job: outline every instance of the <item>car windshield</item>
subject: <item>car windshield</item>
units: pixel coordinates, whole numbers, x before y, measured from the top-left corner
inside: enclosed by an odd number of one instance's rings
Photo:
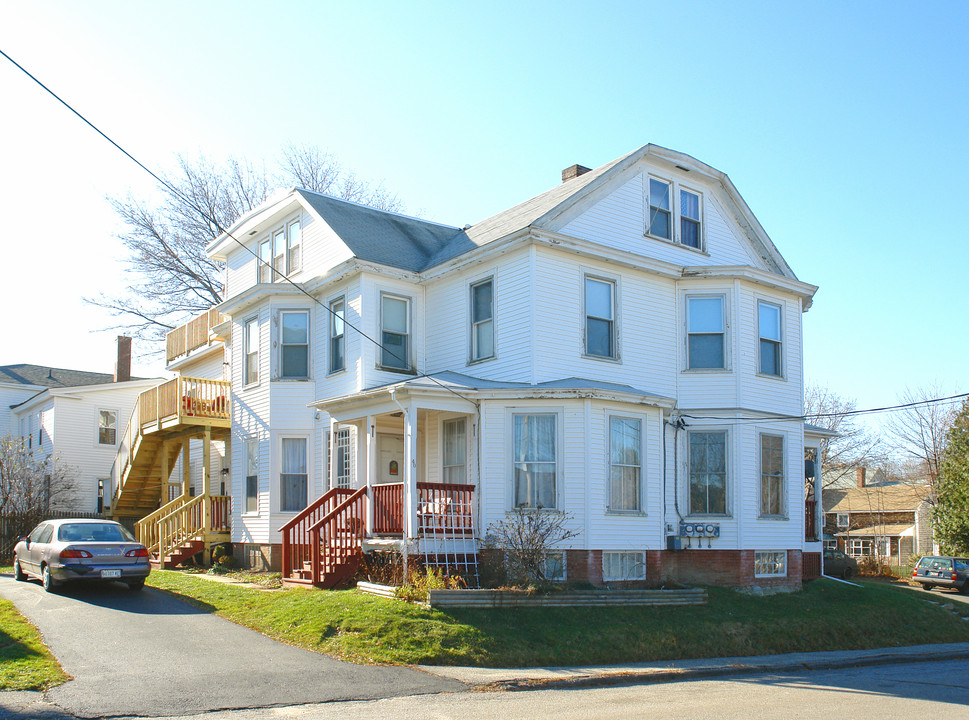
[[[65,542],[136,542],[135,538],[122,526],[110,523],[78,523],[61,525],[58,532],[58,540]]]
[[[947,569],[951,570],[952,566],[952,561],[950,558],[928,557],[924,557],[919,561],[918,566],[920,569],[939,570],[943,570]]]

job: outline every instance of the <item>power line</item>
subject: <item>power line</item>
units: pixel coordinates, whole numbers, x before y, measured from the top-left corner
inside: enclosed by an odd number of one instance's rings
[[[223,235],[227,236],[243,249],[254,257],[257,262],[267,266],[284,281],[288,283],[315,303],[326,310],[333,318],[338,316],[329,306],[318,299],[280,270],[274,267],[271,257],[269,263],[262,263],[256,251],[248,247],[231,233],[222,227],[220,223],[180,190],[157,174],[126,150],[5,52],[0,48],[0,54],[14,65],[73,114],[170,192],[208,221]],[[406,365],[408,361],[361,330],[344,317],[340,319],[344,325]],[[431,376],[424,374],[426,378],[463,400],[477,406],[476,402],[465,396]]]

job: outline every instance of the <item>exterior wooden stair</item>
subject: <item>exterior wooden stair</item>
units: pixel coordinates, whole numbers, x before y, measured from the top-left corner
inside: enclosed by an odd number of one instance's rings
[[[205,543],[200,540],[190,540],[171,550],[163,559],[159,559],[158,554],[152,553],[150,562],[153,568],[158,569],[166,569],[175,568],[205,549]]]
[[[170,568],[179,565],[214,543],[229,541],[230,498],[226,496],[203,495],[194,497],[180,496],[147,516],[137,523],[138,540],[147,547],[155,567]]]
[[[359,567],[363,554],[362,545],[366,535],[365,524],[367,487],[355,491],[341,488],[331,489],[282,527],[282,575],[284,585],[311,585],[323,588],[335,588],[351,580]]]

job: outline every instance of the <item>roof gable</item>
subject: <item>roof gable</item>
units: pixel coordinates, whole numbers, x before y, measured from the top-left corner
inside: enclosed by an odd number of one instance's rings
[[[913,512],[924,501],[928,493],[928,486],[898,485],[842,489],[826,489],[821,493],[824,512],[880,513],[895,512]]]

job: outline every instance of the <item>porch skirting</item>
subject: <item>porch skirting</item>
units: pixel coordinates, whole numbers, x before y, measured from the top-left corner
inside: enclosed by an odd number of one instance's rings
[[[261,572],[280,572],[282,565],[282,547],[280,543],[270,544],[238,543],[233,543],[233,556],[239,568]]]

